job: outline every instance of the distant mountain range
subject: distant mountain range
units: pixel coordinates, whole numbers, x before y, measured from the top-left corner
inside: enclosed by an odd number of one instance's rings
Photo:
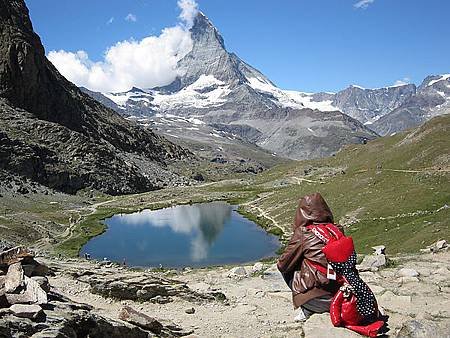
[[[418,88],[413,84],[408,84],[375,89],[365,89],[358,86],[351,86],[337,93],[307,93],[280,89],[259,71],[243,61],[236,55],[227,51],[222,37],[217,29],[203,13],[198,13],[191,31],[194,47],[178,64],[181,75],[172,83],[164,87],[147,89],[135,88],[123,93],[96,93],[83,88],[86,93],[120,113],[143,124],[157,129],[164,134],[177,138],[194,137],[185,126],[178,123],[180,118],[195,120],[194,129],[200,124],[208,126],[204,132],[224,138],[239,137],[277,154],[295,159],[314,158],[332,154],[348,143],[357,143],[382,135],[391,134],[417,125],[436,115],[450,112],[450,75],[429,76]]]
[[[343,144],[360,142],[377,137],[376,133],[366,127],[362,123],[335,109],[326,101],[316,101],[314,95],[280,90],[260,72],[243,61],[236,55],[227,51],[223,39],[217,30],[204,14],[198,13],[191,30],[194,48],[177,64],[182,75],[172,83],[162,88],[144,89],[134,88],[126,93],[103,93],[101,101],[112,106],[112,102],[116,105],[115,110],[138,120],[143,124],[158,128],[162,132],[178,138],[193,137],[192,133],[183,126],[178,124],[178,117],[198,122],[191,127],[196,128],[200,125],[209,126],[204,130],[215,140],[233,138],[238,138],[250,141],[271,152],[291,158],[313,158],[332,154],[339,150]],[[99,94],[89,93],[98,99]],[[314,110],[319,107],[323,110]]]

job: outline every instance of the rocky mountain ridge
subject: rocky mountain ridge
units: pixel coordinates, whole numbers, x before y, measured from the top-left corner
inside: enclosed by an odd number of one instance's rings
[[[133,88],[125,93],[88,93],[93,97],[105,102],[119,113],[141,120],[144,124],[159,128],[164,135],[171,134],[180,127],[167,122],[165,117],[176,116],[194,118],[214,127],[212,133],[238,136],[267,150],[283,156],[298,159],[320,157],[334,153],[345,143],[356,143],[381,135],[391,134],[421,124],[433,116],[448,113],[450,100],[448,76],[432,76],[425,79],[422,85],[405,84],[373,89],[367,89],[354,85],[336,93],[307,93],[280,89],[259,71],[243,61],[235,54],[227,51],[223,37],[208,18],[201,11],[195,19],[191,32],[194,47],[178,64],[180,75],[174,82],[164,87],[149,89]],[[184,137],[181,127],[179,132],[174,133],[179,137]],[[231,125],[235,133],[229,133]],[[252,137],[247,137],[250,128]]]
[[[366,139],[377,137],[376,133],[368,129],[359,122],[330,106],[330,100],[317,102],[309,94],[280,90],[260,72],[243,61],[236,55],[227,51],[223,38],[208,18],[201,11],[195,19],[191,31],[193,42],[193,48],[178,64],[181,74],[174,82],[165,87],[149,89],[134,88],[126,93],[104,93],[102,100],[108,99],[117,105],[116,111],[140,120],[143,124],[159,127],[165,125],[172,135],[183,138],[185,130],[170,126],[164,117],[171,116],[196,119],[206,124],[215,126],[212,133],[226,137],[237,136],[279,155],[296,159],[320,157],[334,153],[347,143],[359,143]],[[221,125],[233,126],[233,133],[229,133],[229,128],[220,129]],[[331,113],[317,110],[317,108],[329,109]],[[250,128],[252,139],[246,139]]]
[[[54,189],[70,193],[86,188],[93,188],[112,194],[139,192],[160,188],[169,184],[179,184],[187,180],[168,171],[166,167],[168,162],[192,157],[191,153],[146,129],[124,119],[112,110],[107,108],[80,91],[77,87],[65,79],[47,59],[39,36],[34,32],[24,0],[0,0],[0,170],[25,177]]]

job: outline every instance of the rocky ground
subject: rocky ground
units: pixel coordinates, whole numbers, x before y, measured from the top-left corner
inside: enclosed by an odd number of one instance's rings
[[[54,318],[58,312],[61,317],[65,307],[85,316],[98,327],[108,324],[115,327],[114,331],[127,329],[128,334],[134,337],[142,334],[142,327],[132,334],[133,325],[124,321],[134,316],[138,323],[144,318],[151,318],[160,323],[161,335],[172,336],[189,335],[193,337],[289,337],[295,336],[318,337],[359,337],[346,329],[332,328],[328,314],[314,315],[304,323],[293,322],[295,313],[292,308],[289,291],[277,270],[274,262],[235,267],[221,267],[205,269],[185,269],[181,271],[155,271],[131,269],[108,262],[95,262],[78,259],[60,260],[37,257],[39,261],[46,263],[54,275],[48,277],[50,285],[49,302],[59,304],[51,310],[42,306],[48,318]],[[381,259],[371,260],[371,266],[361,266],[361,275],[375,293],[384,313],[389,316],[390,337],[450,337],[450,252],[433,248],[432,252],[419,255],[399,256],[388,260],[388,267],[376,267],[374,261],[382,265]],[[13,316],[9,314],[0,321],[0,329]],[[19,319],[30,323],[31,319]]]

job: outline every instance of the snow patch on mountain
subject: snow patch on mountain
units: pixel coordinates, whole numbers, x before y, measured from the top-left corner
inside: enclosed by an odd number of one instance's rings
[[[450,74],[444,74],[440,76],[440,78],[430,81],[427,85],[427,87],[431,86],[436,83],[440,81],[444,81],[450,79]]]
[[[296,91],[284,90],[278,88],[271,83],[260,77],[247,77],[250,86],[257,91],[270,94],[274,97],[273,102],[281,106],[301,109],[304,108],[317,109],[323,111],[335,111],[340,109],[333,106],[331,100],[321,101],[313,101],[313,94]]]
[[[152,103],[159,107],[161,111],[169,110],[181,107],[183,108],[187,107],[202,108],[214,107],[225,103],[228,95],[231,91],[230,86],[210,75],[201,75],[197,81],[175,93],[169,94],[156,91],[152,92],[154,100]]]

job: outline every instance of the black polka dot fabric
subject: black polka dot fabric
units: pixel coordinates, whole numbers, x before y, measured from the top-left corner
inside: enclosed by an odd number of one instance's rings
[[[376,300],[374,295],[368,286],[360,277],[356,268],[356,261],[357,259],[355,251],[346,262],[338,263],[330,262],[330,264],[337,273],[345,277],[347,281],[352,287],[356,296],[357,300],[357,309],[360,314],[365,317],[370,317],[376,315],[378,311],[376,303]]]

